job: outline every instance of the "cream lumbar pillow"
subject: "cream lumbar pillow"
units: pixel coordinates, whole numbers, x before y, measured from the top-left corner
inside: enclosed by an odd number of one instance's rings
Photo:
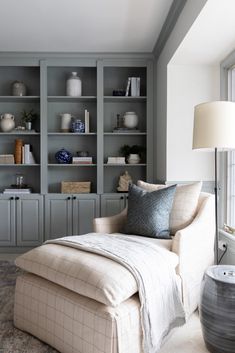
[[[195,182],[197,183],[181,185],[177,185],[172,208],[170,215],[170,230],[171,234],[175,234],[179,230],[184,228],[191,223],[195,216],[197,208],[200,192],[201,192],[202,182]],[[140,180],[137,183],[137,185],[145,190],[150,192],[161,189],[167,187],[167,185],[159,184],[152,184],[144,182]]]

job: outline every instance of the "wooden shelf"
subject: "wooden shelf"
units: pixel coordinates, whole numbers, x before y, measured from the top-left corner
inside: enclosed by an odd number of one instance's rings
[[[33,102],[38,101],[40,100],[40,96],[0,96],[0,101],[3,102]]]
[[[60,163],[62,164],[58,163],[52,163],[48,164],[48,167],[95,167],[98,165],[96,164],[68,164],[64,163],[66,164]]]
[[[82,136],[94,136],[98,134],[94,132],[88,133],[76,133],[70,132],[66,133],[60,132],[48,132],[48,135],[55,136],[79,136],[77,135]]]
[[[126,132],[119,133],[113,132],[105,132],[104,135],[107,136],[124,136],[122,135],[126,136],[124,135],[131,136],[137,136],[139,135],[144,136],[148,134],[145,132],[132,132],[134,133]]]
[[[89,101],[94,102],[98,99],[97,98],[96,96],[82,96],[78,97],[62,96],[48,96],[47,98],[48,102],[85,102]]]
[[[110,164],[105,163],[104,166],[105,167],[143,167],[147,165],[143,163],[135,164],[127,164],[129,163],[123,164],[112,164],[108,163]]]
[[[17,136],[20,135],[20,136],[23,135],[32,136],[36,135],[36,136],[41,134],[38,132],[29,132],[21,130],[23,131],[21,132],[16,131],[10,132],[0,132],[0,135],[4,136],[4,135],[8,136],[11,135],[15,136],[16,134]]]
[[[145,102],[146,100],[146,96],[133,97],[129,96],[104,96],[104,102],[123,102],[121,103],[128,102]]]
[[[23,167],[37,167],[41,165],[37,163],[38,164],[0,164],[0,167],[18,167],[16,168]]]

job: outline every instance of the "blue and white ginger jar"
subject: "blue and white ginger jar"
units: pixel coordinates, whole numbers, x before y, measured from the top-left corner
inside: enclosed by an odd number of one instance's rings
[[[79,119],[76,119],[72,121],[71,126],[71,131],[75,133],[84,133],[85,131],[85,126],[84,122]]]

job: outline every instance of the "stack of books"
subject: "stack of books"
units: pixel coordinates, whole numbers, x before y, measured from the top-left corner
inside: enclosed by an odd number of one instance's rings
[[[24,144],[23,140],[19,139],[16,139],[15,142],[15,163],[18,164],[36,164],[35,159],[32,152],[32,146],[29,144]]]
[[[24,144],[26,145],[22,146],[22,164],[34,164],[36,163],[34,158],[33,153],[32,153],[30,144]]]
[[[72,160],[72,164],[91,164],[93,163],[92,158],[93,157],[73,157]]]
[[[31,188],[7,188],[5,189],[4,189],[3,193],[6,194],[30,194],[32,192]]]
[[[108,157],[107,165],[108,164],[126,164],[125,159],[125,157]]]
[[[129,96],[136,97],[140,96],[140,77],[128,77],[127,85],[126,90],[126,96]]]

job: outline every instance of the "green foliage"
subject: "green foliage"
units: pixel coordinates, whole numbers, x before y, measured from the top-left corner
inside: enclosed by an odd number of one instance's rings
[[[21,113],[21,119],[23,123],[30,122],[34,121],[38,116],[39,115],[35,112],[34,111],[32,108],[31,110],[27,112],[28,111],[24,110]]]
[[[126,159],[129,155],[130,154],[137,154],[141,156],[142,158],[145,153],[146,149],[144,146],[136,145],[128,146],[130,145],[125,145],[120,148],[120,152],[123,157],[124,155]]]

